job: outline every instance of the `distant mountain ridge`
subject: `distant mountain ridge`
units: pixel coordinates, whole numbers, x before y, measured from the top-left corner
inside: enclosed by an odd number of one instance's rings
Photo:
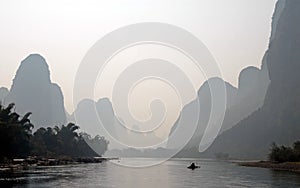
[[[130,148],[130,146],[141,147],[145,146],[154,145],[162,140],[152,133],[142,134],[141,133],[137,134],[133,132],[126,128],[125,124],[116,116],[114,111],[112,105],[111,101],[107,98],[102,98],[97,101],[94,101],[90,99],[84,99],[80,101],[75,110],[68,120],[74,122],[80,126],[82,132],[86,132],[94,136],[98,134],[103,136],[110,141],[109,149],[122,149],[126,148],[126,143]]]

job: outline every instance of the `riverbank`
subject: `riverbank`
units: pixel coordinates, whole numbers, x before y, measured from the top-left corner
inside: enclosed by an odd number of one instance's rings
[[[50,158],[29,157],[25,159],[12,159],[0,164],[0,173],[3,172],[18,170],[24,170],[28,169],[32,167],[51,166],[67,165],[71,165],[87,163],[101,163],[104,161],[112,160],[116,158],[95,157],[75,157],[71,158],[71,157]]]
[[[300,162],[294,162],[276,163],[268,161],[258,161],[256,162],[239,162],[238,165],[248,167],[255,167],[266,168],[276,170],[286,171],[300,173]]]

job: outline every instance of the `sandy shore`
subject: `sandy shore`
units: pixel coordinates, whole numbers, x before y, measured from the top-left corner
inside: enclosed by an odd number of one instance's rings
[[[51,166],[66,165],[70,165],[86,163],[101,163],[104,161],[111,160],[115,158],[94,157],[88,157],[68,158],[70,157],[64,158],[38,158],[34,157],[36,158],[18,159],[14,159],[8,162],[0,164],[0,173],[3,172],[18,170],[25,170],[32,167],[43,166]]]
[[[267,168],[277,170],[287,171],[300,173],[300,162],[294,162],[276,163],[268,161],[259,161],[257,162],[239,162],[238,165],[243,166],[250,167],[254,167]]]

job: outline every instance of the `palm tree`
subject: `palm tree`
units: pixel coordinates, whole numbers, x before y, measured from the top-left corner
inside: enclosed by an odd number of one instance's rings
[[[79,126],[78,126],[73,123],[70,123],[66,126],[62,125],[62,126],[58,132],[57,135],[57,140],[60,144],[60,151],[62,154],[69,155],[71,156],[76,155],[76,150],[75,152],[76,143],[78,140],[79,136],[77,132],[76,132],[79,128]]]
[[[20,115],[12,111],[15,105],[12,103],[5,107],[0,104],[0,149],[1,153],[0,155],[2,159],[5,157],[9,158],[22,156],[26,156],[30,151],[30,142],[31,134],[33,126],[30,122],[29,117],[32,114],[30,113],[25,114],[20,120]]]

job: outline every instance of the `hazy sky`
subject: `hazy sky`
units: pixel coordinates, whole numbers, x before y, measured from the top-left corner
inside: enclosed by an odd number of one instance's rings
[[[0,85],[9,88],[16,71],[21,61],[28,55],[32,53],[38,53],[45,57],[50,67],[52,82],[58,83],[62,88],[65,98],[65,105],[68,111],[72,112],[72,96],[73,82],[77,68],[85,54],[92,45],[104,35],[122,26],[135,23],[150,21],[169,23],[184,28],[198,37],[209,49],[222,68],[224,79],[236,86],[239,72],[248,65],[260,66],[262,57],[267,47],[271,26],[271,18],[276,0],[156,0],[134,0],[130,1],[120,0],[109,0],[105,1],[87,0],[76,1],[72,0],[53,0],[49,1],[31,0],[11,0],[9,1],[0,1],[0,23],[1,27],[0,34]]]

